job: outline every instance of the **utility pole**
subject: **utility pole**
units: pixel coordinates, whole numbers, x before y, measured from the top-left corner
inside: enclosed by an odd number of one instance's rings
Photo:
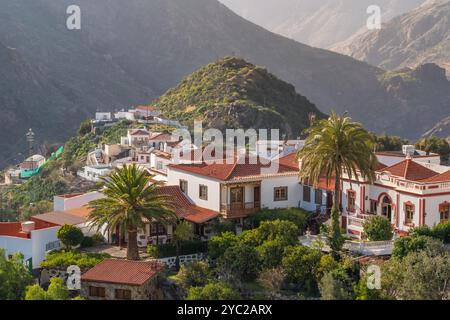
[[[31,128],[30,128],[26,135],[26,139],[28,143],[29,151],[29,156],[32,156],[33,150],[33,146],[35,139],[35,135]]]

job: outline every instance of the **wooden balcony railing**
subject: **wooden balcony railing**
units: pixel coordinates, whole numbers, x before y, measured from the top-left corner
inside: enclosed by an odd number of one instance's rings
[[[248,203],[243,203],[223,204],[221,206],[221,213],[227,218],[239,218],[246,217],[251,214],[258,212],[261,208],[261,206],[260,202],[246,202]]]

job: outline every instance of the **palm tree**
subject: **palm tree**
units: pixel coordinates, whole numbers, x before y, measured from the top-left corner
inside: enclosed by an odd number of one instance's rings
[[[99,229],[105,226],[108,232],[118,229],[126,231],[128,235],[127,252],[127,259],[132,260],[139,260],[139,254],[137,242],[137,235],[138,229],[145,227],[144,219],[150,222],[165,223],[172,223],[177,220],[174,212],[175,206],[170,198],[161,194],[157,185],[150,185],[149,179],[144,172],[134,164],[115,169],[108,178],[103,179],[104,185],[102,192],[107,197],[90,202],[89,206],[93,209],[89,216],[93,226]]]
[[[346,173],[350,179],[354,178],[359,179],[358,173],[367,181],[372,182],[375,178],[375,170],[377,163],[377,159],[373,151],[374,147],[374,141],[372,136],[363,127],[360,123],[353,122],[352,119],[346,116],[340,116],[333,112],[328,119],[324,119],[314,122],[307,132],[308,136],[305,142],[305,146],[298,152],[298,159],[301,164],[300,175],[302,182],[306,182],[313,185],[318,185],[320,178],[325,177],[327,185],[333,178],[335,183],[332,213],[332,226],[329,236],[330,246],[335,256],[342,247],[343,239],[341,235],[339,223],[340,203],[340,195],[342,174]]]

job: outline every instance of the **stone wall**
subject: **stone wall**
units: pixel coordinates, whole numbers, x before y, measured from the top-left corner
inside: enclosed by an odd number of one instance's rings
[[[81,296],[87,299],[92,300],[118,300],[115,296],[115,290],[118,289],[131,290],[131,300],[164,300],[164,293],[162,289],[162,284],[164,280],[164,273],[160,273],[155,277],[147,281],[144,285],[140,286],[127,285],[123,284],[105,283],[101,282],[89,281],[82,280],[81,285]],[[105,297],[89,297],[89,286],[101,287],[105,288]]]

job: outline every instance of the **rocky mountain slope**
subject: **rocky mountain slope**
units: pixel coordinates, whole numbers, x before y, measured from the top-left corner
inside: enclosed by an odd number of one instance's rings
[[[398,15],[408,12],[427,0],[380,0],[376,1],[368,0],[251,0],[219,0],[243,17],[271,31],[315,47],[328,48],[366,29],[366,21],[369,16],[366,11],[369,6],[375,4],[381,7],[383,23]]]
[[[223,130],[227,128],[268,128],[280,128],[281,132],[294,137],[299,136],[302,130],[308,127],[309,123],[308,114],[315,113],[319,118],[324,116],[308,99],[296,93],[293,86],[277,78],[262,68],[235,57],[227,57],[208,65],[188,76],[176,87],[170,90],[152,104],[161,108],[166,114],[190,124],[195,120],[202,120],[205,126]]]
[[[70,0],[4,0],[0,12],[0,32],[4,61],[0,75],[0,94],[0,113],[9,115],[0,129],[0,144],[9,148],[0,148],[0,163],[10,157],[11,153],[25,151],[20,147],[12,147],[31,126],[36,131],[38,140],[63,141],[73,134],[81,120],[93,114],[97,109],[111,110],[149,102],[180,82],[186,76],[204,65],[228,55],[238,56],[256,65],[263,66],[277,77],[295,86],[296,90],[324,112],[334,109],[340,112],[348,111],[356,119],[363,122],[371,130],[403,135],[407,137],[414,136],[422,127],[427,129],[443,117],[441,102],[450,95],[449,91],[422,92],[419,98],[414,91],[391,90],[380,80],[383,70],[339,54],[307,46],[274,34],[243,19],[215,0],[78,0],[77,4],[81,9],[81,30],[70,31],[66,27],[67,7],[74,2]],[[417,117],[417,111],[426,109],[431,119],[418,119],[420,127],[410,127],[407,119],[403,122],[394,122],[392,114],[401,114],[404,109],[409,110],[408,117]],[[427,87],[435,85],[434,80],[424,80]]]
[[[414,67],[422,63],[432,62],[446,68],[450,76],[450,2],[443,3],[431,1],[426,4],[408,13],[396,18],[385,24],[381,30],[370,31],[350,39],[334,47],[333,50],[351,56],[355,58],[386,69],[396,69],[404,67]]]
[[[450,138],[450,116],[445,118],[440,121],[434,126],[431,129],[424,133],[423,137],[427,137],[436,136],[442,138]]]

